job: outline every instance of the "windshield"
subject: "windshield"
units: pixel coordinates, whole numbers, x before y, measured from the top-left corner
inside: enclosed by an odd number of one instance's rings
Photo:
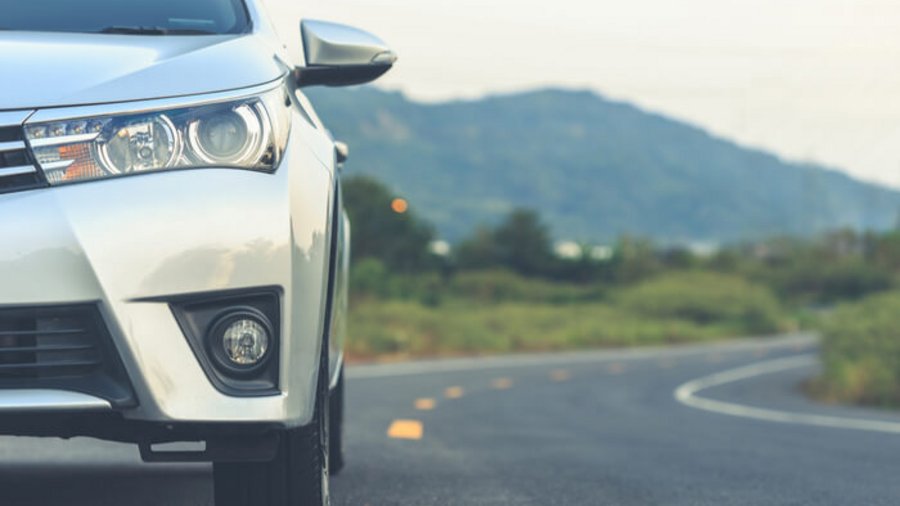
[[[25,2],[18,0],[0,0],[0,29],[8,30],[65,32],[126,33],[162,35],[167,34],[224,34],[245,32],[249,24],[248,16],[242,0],[158,0],[146,1],[98,0],[79,0],[76,5],[70,0],[32,0]]]

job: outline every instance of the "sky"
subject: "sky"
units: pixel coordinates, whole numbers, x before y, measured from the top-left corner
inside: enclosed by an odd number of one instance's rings
[[[892,0],[492,0],[267,0],[273,7],[280,32],[294,37],[299,16],[351,24],[379,35],[400,54],[400,63],[378,85],[402,91],[415,100],[432,101],[466,98],[545,87],[586,89],[688,122],[745,145],[767,149],[788,160],[816,162],[843,170],[860,179],[900,187],[900,2]]]

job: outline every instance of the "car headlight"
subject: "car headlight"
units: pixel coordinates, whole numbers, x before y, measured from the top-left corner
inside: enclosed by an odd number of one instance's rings
[[[187,107],[73,118],[59,121],[26,124],[25,132],[33,154],[50,184],[55,185],[85,180],[173,169],[209,167],[225,167],[267,171],[277,168],[284,150],[290,126],[290,115],[284,90],[277,89],[259,96]]]

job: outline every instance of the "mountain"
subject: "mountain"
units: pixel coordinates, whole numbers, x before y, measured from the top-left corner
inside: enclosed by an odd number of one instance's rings
[[[435,224],[441,236],[454,241],[472,232],[480,224],[493,224],[516,206],[538,209],[558,239],[608,241],[622,234],[647,236],[663,241],[726,241],[783,234],[806,235],[833,228],[884,229],[895,225],[900,209],[900,192],[857,181],[837,171],[811,165],[786,162],[762,151],[744,148],[693,126],[588,92],[548,90],[489,97],[480,100],[425,104],[408,100],[401,94],[366,87],[351,89],[318,89],[308,92],[311,100],[336,137],[349,143],[352,152],[346,173],[374,175],[410,201],[415,210]]]

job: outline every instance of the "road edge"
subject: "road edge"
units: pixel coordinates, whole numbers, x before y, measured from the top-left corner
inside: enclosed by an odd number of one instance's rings
[[[558,365],[620,361],[639,360],[663,356],[675,358],[708,353],[721,353],[745,351],[784,349],[802,349],[817,345],[818,337],[812,333],[792,333],[769,337],[744,338],[710,343],[694,343],[681,345],[574,351],[551,353],[487,356],[464,358],[456,358],[384,364],[369,364],[348,366],[348,379],[365,379],[386,378],[415,375],[423,375],[474,370],[500,369],[544,365],[553,366]]]
[[[762,408],[702,397],[696,394],[708,389],[757,377],[815,365],[817,361],[816,354],[805,354],[796,356],[763,361],[719,372],[683,383],[672,394],[679,403],[689,407],[717,414],[776,423],[895,434],[900,434],[900,422],[894,422],[861,418],[814,414]]]

